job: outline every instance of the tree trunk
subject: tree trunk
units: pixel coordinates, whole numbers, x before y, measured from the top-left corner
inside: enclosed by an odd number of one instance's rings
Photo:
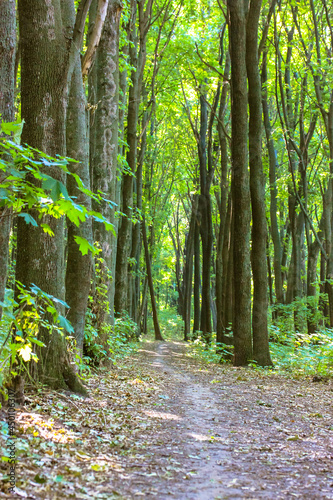
[[[246,365],[252,358],[251,323],[251,277],[250,254],[250,193],[248,167],[248,157],[247,142],[248,138],[247,107],[247,77],[245,56],[246,52],[246,22],[245,9],[243,0],[227,0],[229,15],[229,32],[231,63],[231,89],[232,101],[231,105],[232,119],[232,146],[231,150],[232,166],[232,181],[234,240],[233,254],[234,298],[233,330],[234,336],[234,362],[235,366]]]
[[[122,180],[122,211],[124,215],[122,218],[118,234],[116,270],[115,312],[119,315],[126,311],[128,304],[128,260],[131,254],[132,242],[133,173],[135,175],[137,158],[137,132],[138,114],[141,97],[143,75],[146,59],[146,47],[147,35],[153,0],[148,0],[146,10],[144,10],[144,1],[137,4],[136,0],[131,0],[131,9],[129,57],[132,68],[131,79],[132,84],[129,90],[128,112],[127,119],[127,139],[128,149],[126,157],[127,162],[130,173],[124,173]],[[136,28],[137,8],[139,12],[139,33],[137,34]]]
[[[211,181],[207,171],[207,155],[206,136],[208,128],[208,115],[206,94],[204,84],[200,90],[200,128],[198,140],[198,149],[200,172],[200,191],[198,208],[199,214],[199,223],[202,246],[202,276],[201,301],[200,330],[204,339],[209,343],[212,331],[211,308],[211,292],[210,287],[211,263],[213,240],[212,216],[211,209],[210,186]]]
[[[194,254],[194,270],[193,303],[194,313],[193,320],[193,331],[194,337],[197,337],[197,332],[200,331],[200,306],[201,284],[201,263],[200,240],[200,230],[198,221],[196,219],[195,223],[194,238],[194,248],[193,246]]]
[[[89,103],[97,106],[93,116],[93,123],[91,127],[91,141],[93,149],[91,156],[92,170],[92,186],[94,192],[103,191],[106,199],[114,203],[116,200],[117,180],[118,136],[119,114],[119,28],[121,8],[119,0],[110,0],[101,39],[96,55],[94,79],[90,83],[90,95],[95,98]],[[102,223],[94,222],[94,240],[100,243],[102,255],[112,278],[108,280],[108,291],[109,313],[105,312],[105,323],[114,324],[115,273],[117,246],[116,235],[106,229]],[[106,201],[95,207],[117,228],[115,216],[115,207]],[[107,339],[101,339],[104,346]]]
[[[228,224],[227,219],[228,184],[227,174],[228,166],[228,157],[227,140],[222,130],[219,133],[220,137],[221,157],[221,197],[219,210],[220,220],[217,242],[216,255],[216,300],[217,318],[216,339],[217,343],[222,343],[224,338],[225,330],[225,320],[223,294],[223,281],[227,268],[227,260],[226,260],[228,253],[224,251],[225,245],[225,231]],[[229,231],[227,235],[229,239]]]
[[[74,329],[77,348],[81,355],[83,350],[85,319],[91,283],[92,259],[91,251],[83,256],[74,238],[78,236],[87,239],[92,245],[92,222],[90,218],[78,226],[67,220],[68,235],[67,244],[68,248],[66,274],[66,302],[70,307],[68,318]],[[86,100],[83,85],[80,60],[78,57],[75,69],[73,74],[68,106],[66,133],[67,141],[67,155],[81,163],[71,163],[69,167],[71,171],[79,175],[85,186],[90,189],[89,164],[89,150],[88,131],[86,119]],[[76,202],[91,210],[91,199],[75,187],[75,180],[68,176],[67,185],[69,196],[76,196]],[[78,276],[80,281],[78,286]]]
[[[152,310],[155,336],[155,340],[163,341],[164,340],[161,334],[160,328],[158,320],[157,310],[155,297],[154,290],[152,274],[150,258],[146,230],[145,220],[143,218],[142,225],[142,234],[144,246],[147,274],[148,284],[150,292]]]
[[[224,231],[222,253],[223,266],[222,287],[222,335],[218,337],[218,342],[225,343],[225,336],[232,322],[233,314],[233,242],[232,219],[232,200],[231,193],[229,193],[229,197]]]
[[[66,155],[65,138],[65,131],[67,100],[67,84],[70,74],[68,42],[65,36],[60,2],[56,0],[50,2],[35,0],[18,0],[21,44],[21,103],[22,117],[26,123],[23,129],[22,141],[52,156]],[[45,216],[41,221],[48,223],[55,236],[51,237],[43,231],[41,227],[29,227],[21,217],[18,222],[16,279],[28,287],[34,283],[46,292],[60,299],[65,300],[64,230],[64,220]],[[39,337],[47,346],[38,349],[39,361],[36,365],[30,364],[31,375],[55,388],[68,388],[81,392],[86,392],[76,377],[67,357],[65,338],[54,334],[50,335],[45,329],[41,329]],[[50,166],[46,173],[64,183],[66,175],[59,169]]]
[[[197,213],[198,200],[196,194],[193,198],[189,231],[187,236],[185,248],[185,259],[184,282],[184,309],[183,313],[184,321],[184,340],[187,341],[191,331],[191,308],[192,288],[193,266],[194,244],[194,237]]]
[[[263,118],[266,136],[269,161],[269,172],[270,194],[270,216],[271,232],[274,250],[274,257],[273,261],[275,282],[275,288],[276,302],[282,304],[284,303],[283,283],[281,264],[282,254],[277,215],[278,210],[277,199],[277,193],[276,174],[277,164],[276,153],[272,136],[271,126],[269,116],[269,110],[268,105],[266,84],[267,80],[267,53],[266,50],[263,57],[262,74],[262,88]]]
[[[247,22],[246,43],[246,62],[249,91],[248,97],[250,114],[249,119],[249,149],[250,183],[252,214],[252,250],[251,255],[253,279],[253,312],[252,319],[253,341],[253,357],[260,366],[272,366],[269,349],[267,315],[268,317],[268,291],[266,246],[267,242],[266,208],[265,203],[265,181],[262,162],[262,142],[261,138],[262,120],[261,86],[259,69],[258,50],[258,26],[261,7],[261,0],[252,0],[250,6]]]
[[[0,0],[0,110],[1,120],[5,122],[14,122],[14,80],[15,58],[16,36],[16,27],[15,0]],[[11,225],[11,210],[4,208],[0,208],[0,301],[3,302],[5,294],[9,253],[9,241]],[[2,309],[0,305],[0,321],[2,314]],[[0,184],[1,182],[1,173],[0,175]]]

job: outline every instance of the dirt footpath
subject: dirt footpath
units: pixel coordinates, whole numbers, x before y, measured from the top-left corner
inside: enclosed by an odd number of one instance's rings
[[[158,498],[196,499],[287,499],[292,498],[315,499],[324,498],[333,499],[333,454],[332,387],[311,382],[295,382],[276,377],[263,377],[248,370],[214,367],[207,369],[184,356],[184,346],[180,343],[160,343],[151,346],[151,350],[144,353],[147,358],[142,360],[150,368],[169,376],[165,389],[168,398],[160,411],[160,418],[166,419],[161,446],[153,446],[154,460],[166,454],[168,458],[174,457],[182,467],[185,475],[170,482],[157,483]]]
[[[18,442],[17,498],[61,500],[65,498],[86,499],[177,499],[181,500],[248,499],[333,499],[333,457],[332,386],[328,383],[315,383],[310,380],[296,381],[273,375],[265,375],[249,369],[203,364],[187,357],[185,344],[181,342],[145,343],[138,353],[110,372],[100,373],[88,381],[90,397],[85,400],[68,393],[45,392],[41,394],[31,393],[26,406],[17,412]],[[0,485],[0,497],[13,498],[6,494],[7,482]]]

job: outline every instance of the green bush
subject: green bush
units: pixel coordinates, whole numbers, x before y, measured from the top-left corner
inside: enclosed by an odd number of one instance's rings
[[[26,364],[32,360],[37,363],[38,359],[36,351],[36,347],[45,347],[45,344],[38,339],[38,335],[41,328],[45,329],[51,334],[58,334],[63,335],[66,331],[70,336],[73,332],[73,328],[64,315],[59,313],[59,309],[64,311],[69,307],[65,302],[43,291],[34,284],[27,290],[21,283],[16,282],[17,289],[20,291],[16,301],[13,297],[13,291],[7,289],[6,294],[5,301],[0,303],[0,305],[3,309],[3,315],[0,325],[0,337],[1,341],[0,352],[0,386],[2,387],[4,383],[19,372],[26,370]],[[6,393],[1,389],[2,395]]]

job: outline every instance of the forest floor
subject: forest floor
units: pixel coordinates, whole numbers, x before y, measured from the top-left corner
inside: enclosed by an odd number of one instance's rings
[[[208,365],[188,357],[186,343],[174,342],[143,342],[139,351],[112,369],[89,378],[87,383],[90,396],[84,399],[72,394],[48,391],[27,393],[27,403],[17,411],[17,485],[15,497],[8,495],[8,481],[0,483],[0,496],[7,498],[52,499],[132,499],[140,498],[205,500],[216,499],[333,499],[333,386],[331,382],[314,382],[310,379],[295,380],[246,368],[234,368],[228,365]],[[2,425],[1,444],[5,447],[6,436]],[[8,465],[3,461],[0,472],[4,475]],[[0,420],[5,420],[5,412],[1,412]]]

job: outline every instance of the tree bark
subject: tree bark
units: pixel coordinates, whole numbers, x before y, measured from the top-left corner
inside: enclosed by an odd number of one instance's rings
[[[269,349],[267,315],[268,317],[268,291],[266,246],[267,242],[266,208],[265,203],[265,181],[262,162],[262,142],[261,138],[262,120],[261,85],[259,69],[258,48],[258,26],[262,0],[251,0],[247,21],[246,36],[246,64],[249,89],[248,99],[249,105],[249,150],[250,184],[252,215],[252,250],[251,255],[253,279],[253,311],[252,320],[253,342],[253,358],[261,366],[272,366]]]
[[[73,56],[78,50],[76,46],[68,48],[66,32],[63,28],[62,7],[66,10],[67,5],[58,1],[18,0],[21,43],[21,103],[22,117],[26,123],[23,129],[22,141],[54,157],[58,155],[66,155],[65,131],[68,89],[74,67]],[[65,300],[64,226],[64,220],[45,216],[42,221],[48,223],[55,236],[51,237],[40,228],[27,226],[22,218],[18,222],[16,279],[28,287],[34,283],[45,291],[60,299]],[[65,338],[58,335],[51,335],[44,329],[40,329],[40,338],[47,346],[38,349],[39,363],[29,365],[32,376],[55,388],[68,388],[79,392],[86,393],[69,362],[67,355]],[[61,182],[65,182],[65,174],[59,169],[50,166],[47,173]],[[76,24],[75,43],[83,35],[76,36],[80,30]]]
[[[227,138],[224,130],[223,123],[228,92],[228,87],[224,84],[221,94],[219,109],[219,119],[217,127],[221,152],[221,174],[219,211],[220,221],[217,240],[216,257],[216,302],[217,316],[216,339],[216,343],[223,343],[226,327],[225,320],[224,297],[224,278],[228,266],[227,262],[228,252],[225,252],[225,236],[229,239],[229,230],[226,235],[226,230],[228,223],[227,215],[228,197],[228,190],[229,186],[228,179],[228,151]],[[224,77],[229,79],[230,67],[230,56],[228,51],[226,59],[224,71]],[[223,43],[223,37],[221,42]]]
[[[162,341],[164,340],[161,334],[158,318],[154,289],[153,282],[151,266],[146,230],[145,220],[143,218],[142,225],[142,233],[145,255],[147,274],[148,284],[150,292],[152,310],[155,336],[155,340]]]
[[[5,122],[14,122],[14,93],[15,61],[16,35],[16,27],[15,0],[0,0],[0,110],[1,120]],[[9,241],[11,225],[11,211],[7,208],[0,208],[0,302],[4,301],[7,278],[7,274],[9,253]],[[2,309],[0,305],[0,321],[2,316]],[[1,173],[0,175],[0,183],[1,181]]]
[[[199,224],[202,246],[202,275],[201,298],[200,330],[204,339],[209,343],[212,331],[211,306],[211,281],[210,277],[211,273],[211,263],[213,240],[213,234],[210,191],[211,179],[207,170],[207,153],[206,136],[208,129],[208,118],[207,101],[205,89],[205,83],[200,90],[200,129],[198,139],[198,150],[200,173],[200,191],[198,208],[199,216]]]
[[[200,307],[201,285],[201,263],[200,240],[200,231],[198,218],[197,216],[195,221],[194,238],[193,248],[194,256],[194,274],[193,297],[193,333],[196,338],[200,329]]]
[[[232,100],[231,104],[232,120],[232,145],[231,149],[232,167],[232,182],[234,241],[233,253],[234,301],[233,329],[234,337],[234,362],[235,366],[246,365],[252,358],[251,322],[251,281],[250,258],[250,193],[248,167],[248,156],[247,141],[248,137],[247,108],[247,77],[245,56],[246,52],[246,21],[245,8],[243,0],[228,0],[229,32],[231,63],[231,90]]]
[[[143,72],[146,60],[146,49],[147,35],[153,0],[148,0],[145,11],[145,2],[141,2],[137,5],[136,0],[132,0],[131,5],[130,44],[129,49],[130,63],[133,68],[131,75],[131,80],[132,84],[129,90],[128,113],[127,118],[127,139],[128,149],[126,157],[129,173],[124,173],[122,179],[122,211],[124,215],[122,218],[118,234],[117,250],[116,273],[115,310],[116,314],[120,315],[128,308],[128,260],[131,254],[132,238],[133,176],[136,170],[137,154],[137,133],[138,113],[141,97],[140,93],[142,88]],[[137,34],[136,28],[137,8],[139,12],[139,33]]]
[[[117,235],[117,222],[115,218],[115,208],[109,202],[116,203],[117,182],[118,135],[119,117],[119,30],[121,7],[118,0],[109,0],[108,8],[100,43],[96,55],[94,73],[90,82],[91,105],[97,106],[92,118],[92,123],[90,133],[90,139],[92,146],[91,158],[92,188],[94,192],[103,191],[106,200],[94,207],[113,224]],[[102,223],[94,222],[93,227],[95,241],[99,242],[102,250],[101,254],[109,271],[111,277],[107,283],[108,287],[107,294],[109,305],[109,312],[104,311],[104,322],[113,325],[114,321],[115,275],[117,248],[117,237],[111,231],[107,231]],[[105,347],[107,338],[102,338],[102,343]]]
[[[185,252],[185,259],[184,282],[184,308],[183,312],[184,324],[184,340],[187,341],[189,337],[191,330],[191,309],[192,289],[193,267],[194,243],[194,237],[197,214],[198,199],[195,194],[192,201],[192,205],[190,222],[189,231],[186,239]]]
[[[272,136],[268,105],[266,84],[267,80],[267,52],[265,51],[263,56],[262,73],[262,93],[263,115],[263,120],[265,129],[269,161],[270,204],[270,216],[271,232],[274,250],[274,255],[273,264],[274,270],[276,303],[284,304],[283,282],[282,271],[281,267],[282,253],[277,215],[278,211],[276,175],[277,165],[276,153]]]
[[[91,283],[92,263],[92,255],[90,251],[85,255],[82,254],[79,247],[74,238],[78,236],[86,239],[93,245],[92,228],[92,222],[90,218],[78,226],[67,220],[68,235],[67,242],[66,293],[66,302],[70,307],[68,318],[74,329],[77,348],[81,355],[83,350],[85,319]],[[79,57],[73,74],[68,106],[66,133],[67,141],[67,155],[80,163],[72,163],[68,166],[72,172],[78,174],[86,187],[90,189],[89,162],[89,150],[88,131],[86,119],[86,101],[81,71],[80,59]],[[76,202],[91,210],[91,199],[75,187],[75,180],[70,176],[67,181],[68,195],[76,197]],[[79,287],[77,281],[79,276]]]

